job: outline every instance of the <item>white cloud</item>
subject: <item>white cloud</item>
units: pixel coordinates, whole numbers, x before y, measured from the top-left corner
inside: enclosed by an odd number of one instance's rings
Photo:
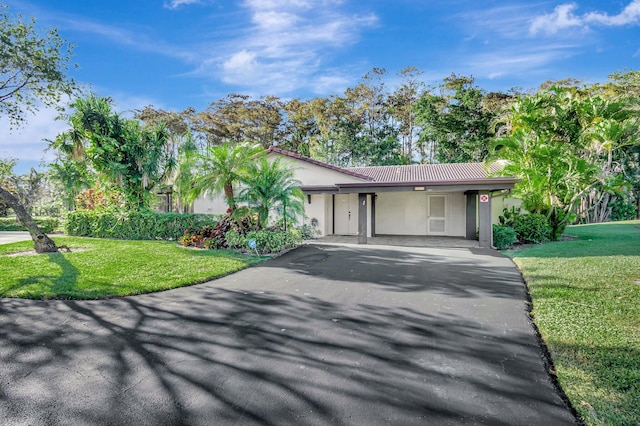
[[[299,21],[299,17],[294,14],[284,12],[268,11],[258,11],[252,15],[252,22],[266,30],[276,30],[285,29],[294,25]]]
[[[568,3],[557,6],[552,13],[547,14],[537,17],[531,21],[529,29],[530,34],[535,35],[542,33],[549,35],[555,34],[567,28],[578,27],[586,28],[590,24],[597,24],[607,26],[622,26],[640,23],[640,0],[632,0],[618,15],[610,15],[604,12],[592,12],[578,16],[574,12],[578,7],[576,3]]]
[[[473,9],[456,15],[456,21],[464,24],[464,31],[471,34],[463,40],[468,42],[478,38],[482,38],[484,33],[489,32],[504,38],[515,39],[522,37],[524,29],[535,16],[536,4],[518,4],[516,5],[508,5],[485,9]]]
[[[369,14],[360,15],[343,11],[338,0],[247,0],[243,5],[249,15],[251,24],[241,36],[231,39],[222,50],[227,52],[215,58],[211,57],[204,57],[194,74],[209,76],[218,75],[224,82],[258,90],[262,90],[283,95],[296,89],[303,88],[314,90],[324,86],[317,82],[325,76],[320,72],[321,66],[333,52],[356,42],[362,30],[377,24],[377,16]]]
[[[620,14],[611,16],[605,13],[597,12],[590,13],[585,16],[585,22],[591,22],[609,26],[621,26],[631,24],[636,24],[640,22],[640,0],[633,0],[630,4],[626,6]]]
[[[554,34],[564,29],[572,27],[579,27],[584,25],[583,19],[574,15],[573,12],[578,6],[574,3],[558,5],[552,13],[543,15],[534,19],[529,28],[530,33],[533,35],[543,32],[549,35]]]
[[[253,10],[258,10],[256,11],[265,10],[281,9],[285,8],[290,9],[294,8],[301,9],[308,9],[313,8],[314,0],[247,0],[244,5]]]
[[[257,77],[257,70],[259,69],[259,65],[256,60],[257,54],[243,50],[234,54],[223,63],[222,67],[224,71],[224,81],[228,83],[237,84],[243,84]]]
[[[471,57],[467,65],[478,73],[478,77],[485,77],[491,79],[496,79],[506,76],[540,74],[545,71],[546,67],[553,62],[569,57],[576,46],[568,44],[554,44],[542,46],[529,46],[524,48],[521,46],[514,46],[496,51],[483,53]]]
[[[0,154],[0,158],[5,158],[10,157],[28,161],[32,163],[37,162],[43,159],[49,160],[53,160],[53,152],[44,153],[48,145],[43,139],[53,139],[60,133],[66,129],[66,124],[61,121],[55,121],[59,113],[55,108],[41,108],[36,114],[27,117],[27,121],[24,126],[16,129],[11,129],[9,124],[5,117],[0,118]]]
[[[187,49],[181,46],[177,46],[169,44],[154,36],[152,31],[147,28],[140,28],[136,31],[125,29],[117,25],[106,24],[89,19],[84,16],[59,12],[51,10],[48,10],[39,12],[56,23],[56,27],[71,31],[75,31],[87,34],[94,35],[113,41],[119,44],[129,46],[140,51],[151,52],[170,57],[174,57],[189,61],[193,59],[195,55]]]
[[[170,9],[176,9],[184,5],[188,5],[200,3],[200,0],[172,0],[164,3],[164,7]]]
[[[352,83],[351,79],[346,76],[342,75],[325,75],[319,77],[313,81],[313,85],[312,89],[314,93],[319,94],[334,93],[338,93],[342,92]]]

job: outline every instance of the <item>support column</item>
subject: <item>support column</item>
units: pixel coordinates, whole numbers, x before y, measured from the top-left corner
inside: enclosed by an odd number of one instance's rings
[[[465,191],[466,199],[466,240],[476,240],[477,236],[476,234],[477,230],[477,197],[478,191]]]
[[[479,191],[478,201],[479,231],[479,247],[492,248],[492,235],[491,200],[491,196],[490,191]]]
[[[375,193],[371,195],[371,237],[375,237],[376,236],[375,227],[376,222],[375,217],[376,197],[377,197]]]
[[[367,194],[363,193],[359,193],[358,196],[358,244],[367,244]]]

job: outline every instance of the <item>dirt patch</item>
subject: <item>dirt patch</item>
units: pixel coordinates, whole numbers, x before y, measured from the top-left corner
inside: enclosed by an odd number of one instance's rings
[[[45,254],[52,254],[50,253],[38,253],[34,250],[28,250],[30,251],[25,251],[7,254],[3,256],[9,257],[28,256],[29,256]],[[58,252],[62,253],[75,252],[80,252],[90,250],[90,248],[77,247],[77,248],[62,249]]]

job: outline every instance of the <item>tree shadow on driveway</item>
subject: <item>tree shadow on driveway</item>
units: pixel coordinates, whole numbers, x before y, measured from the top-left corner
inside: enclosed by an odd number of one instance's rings
[[[573,420],[544,374],[531,374],[533,366],[542,364],[532,333],[516,330],[506,334],[459,314],[451,312],[424,313],[412,308],[366,303],[350,306],[309,296],[264,291],[219,288],[230,281],[217,282],[139,297],[94,301],[54,301],[0,300],[0,417],[8,424],[127,424],[148,425],[181,424],[299,424],[441,424],[480,423],[498,425],[531,423],[570,424]]]
[[[391,292],[434,292],[454,297],[469,297],[486,296],[524,300],[524,289],[522,277],[511,260],[489,249],[449,249],[427,248],[381,247],[372,246],[350,247],[325,245],[311,245],[297,250],[294,256],[284,256],[265,263],[263,267],[285,269],[303,275],[331,282],[366,283]]]

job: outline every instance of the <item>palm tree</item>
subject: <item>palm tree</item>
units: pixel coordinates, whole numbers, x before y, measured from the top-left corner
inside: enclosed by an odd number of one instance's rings
[[[263,150],[259,145],[239,144],[233,144],[228,141],[220,145],[208,147],[205,153],[198,156],[200,170],[194,180],[192,195],[196,198],[204,193],[218,194],[223,193],[229,208],[232,213],[237,207],[234,191],[234,184],[243,183],[248,177],[253,159]]]
[[[258,213],[258,228],[262,228],[268,221],[270,210],[278,210],[282,215],[285,221],[285,231],[286,229],[287,219],[295,218],[297,214],[302,214],[304,210],[303,201],[305,196],[300,188],[301,183],[294,178],[294,170],[281,163],[280,158],[270,161],[264,155],[253,164],[250,177],[243,182],[248,186],[241,192],[241,198],[255,207]]]

